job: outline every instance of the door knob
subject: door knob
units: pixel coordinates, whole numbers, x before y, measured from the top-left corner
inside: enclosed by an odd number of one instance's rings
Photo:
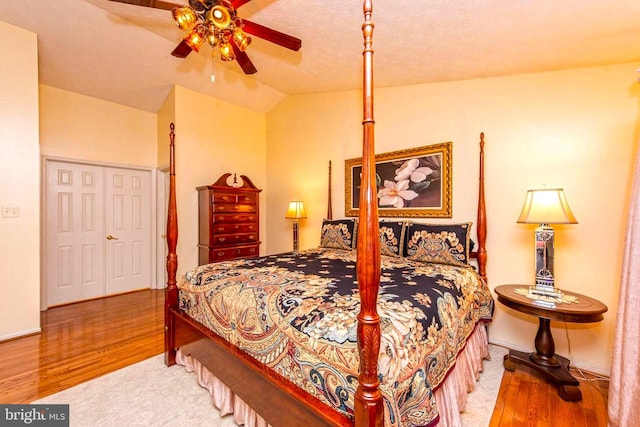
[[[105,239],[110,240],[119,240],[118,238],[111,235],[109,235],[105,237],[107,238]]]

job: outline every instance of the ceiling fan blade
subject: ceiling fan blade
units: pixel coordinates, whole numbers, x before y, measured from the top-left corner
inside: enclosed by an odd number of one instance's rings
[[[301,48],[302,42],[300,39],[294,37],[247,20],[243,20],[244,25],[243,30],[255,36],[276,44],[292,50],[297,51]]]
[[[231,4],[234,9],[237,9],[245,4],[253,0],[232,0]]]
[[[117,2],[139,6],[142,6],[166,10],[171,10],[177,7],[181,7],[181,5],[168,2],[160,0],[109,0],[112,1]]]
[[[185,40],[182,40],[171,53],[174,56],[180,58],[185,58],[191,53],[192,49],[186,42]]]
[[[242,51],[238,48],[232,39],[230,42],[238,63],[244,72],[244,73],[249,75],[254,74],[258,71],[257,70],[252,62],[246,53],[246,52]]]

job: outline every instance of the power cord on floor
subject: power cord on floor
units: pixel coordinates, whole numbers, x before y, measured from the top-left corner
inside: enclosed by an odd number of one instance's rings
[[[604,395],[606,394],[599,388],[592,384],[597,381],[600,381],[608,383],[609,381],[609,377],[602,375],[593,373],[589,373],[589,378],[578,366],[571,365],[570,370],[574,371],[578,373],[578,375],[574,375],[581,381],[585,381],[595,388],[598,392]],[[571,348],[570,340],[567,323],[563,321],[568,348],[569,360],[573,359]]]

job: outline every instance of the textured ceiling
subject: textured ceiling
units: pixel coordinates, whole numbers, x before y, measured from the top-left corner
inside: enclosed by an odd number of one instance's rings
[[[362,0],[254,0],[237,10],[240,16],[300,38],[303,42],[300,52],[293,52],[254,37],[247,51],[259,72],[247,78],[236,64],[211,60],[211,50],[207,47],[183,60],[169,55],[182,36],[182,32],[174,26],[168,11],[128,5],[104,0],[4,0],[0,8],[0,20],[36,32],[39,43],[40,81],[45,84],[156,113],[174,83],[265,113],[289,94],[356,89],[361,88],[362,38]],[[640,0],[464,0],[373,0],[375,86],[382,87],[556,70],[578,67],[640,61]],[[211,83],[212,66],[216,77]],[[630,69],[630,82],[636,77]],[[173,0],[181,4],[187,0]]]

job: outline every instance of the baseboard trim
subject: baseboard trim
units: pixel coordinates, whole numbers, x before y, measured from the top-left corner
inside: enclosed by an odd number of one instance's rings
[[[38,328],[34,328],[32,329],[19,332],[3,336],[0,337],[0,342],[9,341],[15,339],[21,338],[26,336],[38,334],[42,332],[41,328],[39,326]]]

